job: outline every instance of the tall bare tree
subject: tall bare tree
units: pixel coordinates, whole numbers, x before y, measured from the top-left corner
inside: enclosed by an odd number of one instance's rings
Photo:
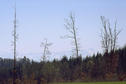
[[[16,84],[16,56],[17,52],[16,54],[17,44],[17,35],[18,37],[17,32],[17,19],[16,10],[16,6],[15,4],[15,8],[14,19],[14,30],[12,35],[13,37],[13,45],[14,49],[13,47],[14,51],[14,60],[13,73],[13,84]]]
[[[41,42],[41,43],[40,47],[41,45],[43,52],[42,58],[45,63],[47,57],[49,57],[47,56],[51,54],[50,50],[49,52],[49,48],[52,44],[53,43],[48,43],[48,40],[46,39],[45,38],[43,42]]]
[[[77,29],[75,23],[75,16],[71,13],[69,17],[69,19],[66,19],[65,28],[68,30],[69,34],[64,36],[65,38],[69,38],[72,39],[72,40],[74,44],[74,49],[73,49],[77,58],[79,55],[79,45],[77,33]]]
[[[104,55],[105,61],[106,73],[115,73],[116,69],[117,69],[118,59],[118,55],[119,54],[115,53],[115,51],[117,48],[117,42],[118,36],[121,31],[117,31],[117,22],[115,22],[114,28],[111,28],[109,20],[106,20],[104,16],[101,16],[102,26],[103,24],[103,29],[101,35],[102,41],[101,39],[102,44],[102,48],[104,49],[105,54]]]
[[[101,33],[101,39],[102,37],[101,43],[102,41],[102,47],[105,51],[106,52],[115,51],[117,47],[117,42],[118,36],[121,31],[117,31],[117,22],[115,22],[115,24],[114,28],[111,28],[109,20],[106,20],[104,16],[101,16],[102,26],[103,24],[103,29]]]

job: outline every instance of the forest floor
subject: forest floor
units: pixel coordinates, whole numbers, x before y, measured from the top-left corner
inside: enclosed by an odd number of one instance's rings
[[[124,81],[122,82],[74,82],[70,83],[72,82],[64,83],[50,83],[53,84],[126,84],[126,80],[124,83]]]

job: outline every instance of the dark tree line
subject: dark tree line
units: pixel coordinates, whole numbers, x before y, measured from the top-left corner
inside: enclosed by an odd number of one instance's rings
[[[81,56],[75,58],[69,57],[71,58],[67,58],[67,56],[64,56],[61,60],[57,60],[55,59],[52,61],[46,61],[36,62],[25,57],[17,61],[16,68],[17,73],[16,74],[16,78],[17,78],[16,82],[17,82],[20,84],[21,84],[20,82],[23,82],[23,84],[39,84],[51,82],[63,82],[82,81],[108,81],[112,80],[117,81],[121,79],[125,78],[126,72],[126,46],[123,48],[121,48],[115,51],[119,56],[119,59],[117,67],[115,71],[115,73],[108,74],[106,73],[104,57],[105,54],[103,54],[97,53],[97,54],[92,56],[88,56],[84,58]],[[12,81],[13,73],[13,68],[12,68],[14,60],[10,59],[4,59],[0,58],[0,82],[8,82]],[[111,55],[111,52],[107,54]]]

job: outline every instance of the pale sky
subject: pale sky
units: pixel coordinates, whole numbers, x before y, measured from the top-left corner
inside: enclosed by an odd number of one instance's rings
[[[45,38],[47,38],[49,42],[52,42],[53,44],[50,48],[50,50],[55,58],[61,58],[63,54],[64,55],[70,55],[71,53],[71,47],[72,49],[71,40],[69,39],[61,39],[60,37],[65,35],[66,34],[67,34],[64,24],[65,23],[64,19],[69,17],[70,12],[71,12],[75,13],[76,25],[78,29],[78,37],[80,38],[79,43],[80,41],[80,49],[83,56],[89,55],[97,52],[101,52],[102,50],[100,40],[101,42],[100,35],[100,31],[102,27],[100,16],[104,16],[110,20],[112,28],[116,19],[118,23],[117,25],[118,29],[118,30],[122,30],[122,31],[119,36],[118,43],[119,47],[123,47],[126,43],[126,0],[18,0],[16,1],[17,5],[17,14],[18,26],[17,31],[19,35],[19,38],[17,44],[17,53],[18,51],[17,58],[19,58],[25,56],[35,60],[40,60],[40,58],[42,54],[42,49],[40,46],[41,41]],[[14,0],[0,0],[0,57],[6,58],[8,58],[6,57],[13,58],[13,48],[11,45],[12,40],[13,42],[12,33],[13,29],[14,11]],[[69,54],[67,53],[70,52]]]

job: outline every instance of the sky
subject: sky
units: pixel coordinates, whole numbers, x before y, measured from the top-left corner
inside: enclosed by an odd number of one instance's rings
[[[110,21],[112,28],[114,25],[114,23],[117,19],[117,28],[118,30],[122,30],[119,36],[118,41],[118,47],[123,47],[126,43],[126,12],[126,0],[18,0],[16,1],[17,17],[17,33],[19,34],[19,38],[17,42],[17,58],[21,58],[21,57],[25,56],[31,59],[38,60],[40,60],[42,55],[42,49],[40,45],[44,38],[47,38],[49,42],[54,43],[52,44],[54,45],[50,46],[50,50],[52,53],[51,57],[48,58],[51,59],[55,58],[59,59],[64,55],[71,55],[72,46],[71,44],[71,40],[69,39],[62,39],[61,36],[63,36],[67,34],[68,33],[64,26],[65,20],[67,18],[69,18],[70,12],[74,13],[76,22],[76,25],[78,29],[78,36],[80,40],[79,39],[81,53],[84,57],[88,55],[92,55],[94,53],[98,52],[102,52],[101,43],[101,39],[100,34],[102,27],[100,16],[105,16]],[[13,48],[12,43],[13,39],[12,34],[13,28],[14,12],[15,0],[0,0],[0,57],[7,58],[13,58]]]

